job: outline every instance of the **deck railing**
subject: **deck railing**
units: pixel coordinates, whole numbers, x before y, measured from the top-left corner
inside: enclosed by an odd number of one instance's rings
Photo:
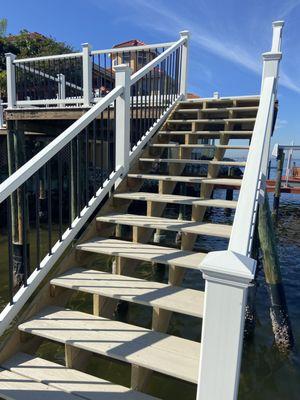
[[[20,165],[17,153],[10,162],[10,171],[17,169],[0,186],[1,240],[7,247],[7,252],[0,260],[0,266],[4,279],[1,286],[7,289],[7,304],[0,314],[0,336],[8,327],[11,322],[85,224],[97,210],[100,204],[119,182],[129,169],[130,163],[165,120],[178,101],[185,96],[188,47],[189,37],[188,32],[181,32],[180,39],[131,76],[129,65],[119,65],[114,68],[115,79],[114,88],[94,105],[81,117],[45,147],[24,165]],[[163,75],[162,81],[164,85],[164,101],[159,100],[158,91],[150,81],[159,70]],[[136,111],[137,104],[129,97],[132,90],[143,104],[143,116]],[[141,117],[147,121],[139,124],[139,135],[133,135],[131,128]],[[144,101],[145,95],[138,92],[138,86],[147,81],[148,92],[146,94],[148,101]],[[13,145],[15,131],[8,126],[8,144]],[[83,78],[84,88],[86,83]]]
[[[237,398],[238,392],[241,359],[244,329],[245,309],[247,297],[247,288],[255,277],[256,263],[251,257],[253,237],[259,203],[264,199],[269,153],[270,141],[273,129],[274,111],[277,89],[279,64],[281,57],[281,42],[283,22],[279,21],[273,23],[273,39],[271,52],[263,54],[263,67],[261,93],[259,106],[236,210],[228,251],[210,252],[200,266],[206,281],[204,314],[203,321],[199,378],[197,400],[208,399],[229,400]]]
[[[136,72],[155,59],[167,49],[174,45],[175,42],[149,45],[125,47],[91,51],[91,47],[88,43],[82,44],[82,52],[18,59],[11,53],[6,53],[7,73],[7,93],[9,108],[24,107],[31,107],[80,106],[89,107],[112,90],[115,86],[115,74],[114,67],[121,64],[128,64],[132,71]],[[164,74],[157,70],[153,72],[152,80],[154,80],[152,90],[157,83],[157,91],[166,83]],[[150,86],[146,87],[147,77],[133,96],[147,95]],[[170,67],[163,64],[161,72],[174,73],[166,69]]]

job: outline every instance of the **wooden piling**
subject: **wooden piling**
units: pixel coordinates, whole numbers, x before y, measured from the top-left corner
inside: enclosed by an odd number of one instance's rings
[[[10,199],[11,203],[12,223],[12,241],[13,265],[14,287],[18,288],[25,282],[26,265],[29,266],[29,255],[28,232],[29,228],[28,207],[26,183],[25,186],[19,188],[12,194]],[[7,127],[8,131],[7,140],[8,165],[9,175],[12,174],[25,163],[26,159],[25,140],[24,132],[18,129],[17,122],[7,121]],[[25,238],[27,243],[23,243]]]
[[[292,348],[294,343],[291,326],[288,313],[284,289],[282,281],[279,259],[276,246],[276,239],[267,194],[265,194],[265,198],[263,204],[259,206],[258,225],[259,240],[263,258],[263,265],[265,277],[269,292],[271,304],[270,307],[270,315],[276,344],[279,350],[284,352]]]
[[[279,209],[281,190],[281,184],[283,168],[284,160],[285,157],[283,149],[279,148],[277,158],[277,171],[275,187],[274,194],[273,205],[272,216],[274,221],[277,222]]]

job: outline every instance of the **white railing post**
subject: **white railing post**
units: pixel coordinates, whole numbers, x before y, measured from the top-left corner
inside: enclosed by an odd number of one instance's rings
[[[8,108],[14,108],[16,103],[16,93],[15,68],[14,61],[16,57],[14,54],[10,53],[5,53],[6,59],[6,63],[7,83],[7,98]]]
[[[247,294],[247,288],[253,279],[257,261],[230,251],[209,252],[201,266],[203,276],[206,281],[204,309],[202,331],[200,364],[197,395],[197,400],[209,400],[213,399],[224,400],[233,400],[237,398],[243,339],[244,317]]]
[[[2,105],[3,101],[4,100],[0,99],[0,128],[1,130],[4,126],[4,112],[3,103]]]
[[[284,25],[284,21],[274,21],[273,24],[273,34],[272,43],[271,52],[276,52],[281,51],[282,37],[282,29]]]
[[[84,43],[83,45],[82,43],[82,58],[83,80],[83,98],[84,102],[83,105],[88,108],[91,104],[93,98],[92,83],[92,66],[91,51],[91,47],[88,43]]]
[[[182,47],[182,58],[181,63],[182,61],[181,70],[181,75],[180,90],[180,94],[183,94],[186,99],[187,91],[187,84],[188,74],[189,44],[190,32],[185,30],[180,32],[180,36],[187,39]]]
[[[130,138],[130,80],[131,70],[128,65],[124,64],[119,65],[114,67],[115,75],[115,85],[124,87],[123,94],[116,99],[115,122],[116,120],[116,154],[115,158],[116,162],[116,169],[123,166],[123,176],[128,172],[129,166]]]
[[[63,74],[57,74],[58,82],[58,99],[63,100],[67,99],[66,98],[66,86],[65,75]],[[62,103],[61,105],[60,103],[60,107],[64,107],[66,105]]]

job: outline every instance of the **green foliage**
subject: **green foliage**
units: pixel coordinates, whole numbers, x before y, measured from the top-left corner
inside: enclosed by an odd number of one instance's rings
[[[4,98],[6,95],[6,65],[5,54],[10,52],[14,54],[19,58],[60,54],[74,52],[73,48],[65,43],[56,41],[54,38],[45,36],[35,32],[30,32],[26,30],[22,30],[16,35],[6,35],[7,19],[0,19],[0,98]]]
[[[6,33],[7,27],[7,19],[5,18],[1,19],[0,20],[0,37],[4,37]]]

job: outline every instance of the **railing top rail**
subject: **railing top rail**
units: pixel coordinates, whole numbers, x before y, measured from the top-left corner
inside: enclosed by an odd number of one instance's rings
[[[109,106],[116,98],[122,94],[124,89],[123,86],[117,86],[108,94],[82,116],[45,147],[37,154],[21,167],[1,184],[0,185],[0,204],[37,171],[65,146],[97,116]]]
[[[238,253],[250,257],[251,241],[254,223],[254,216],[258,200],[260,187],[262,182],[261,170],[264,153],[266,151],[265,146],[266,138],[268,131],[269,120],[274,102],[274,93],[276,82],[275,77],[268,77],[264,79],[260,101],[260,105],[258,111],[246,165],[234,220],[228,249]]]
[[[164,43],[160,43],[147,45],[133,46],[121,47],[117,47],[109,49],[99,50],[95,50],[91,51],[92,56],[93,55],[102,54],[110,54],[126,52],[131,51],[152,50],[150,49],[166,48],[170,47],[176,42],[168,42]]]
[[[145,75],[161,62],[165,60],[168,56],[183,44],[186,43],[187,39],[186,37],[181,37],[178,41],[173,43],[171,47],[170,47],[139,70],[131,76],[130,81],[132,82],[129,84],[133,85],[134,84]]]
[[[128,51],[136,51],[156,49],[163,48],[168,48],[172,46],[175,42],[166,42],[164,43],[160,43],[147,45],[135,46],[129,46],[127,47],[95,50],[91,51],[91,55],[103,54],[107,54],[120,53]],[[19,59],[15,59],[13,62],[16,64],[27,62],[41,61],[61,59],[81,57],[83,52],[73,52],[75,53],[57,54],[59,55],[42,56],[32,57]]]
[[[16,64],[27,62],[42,61],[55,60],[60,59],[73,58],[80,57],[82,56],[82,52],[77,52],[75,53],[70,53],[54,55],[46,56],[31,57],[29,58],[16,59],[13,61],[15,65]]]

